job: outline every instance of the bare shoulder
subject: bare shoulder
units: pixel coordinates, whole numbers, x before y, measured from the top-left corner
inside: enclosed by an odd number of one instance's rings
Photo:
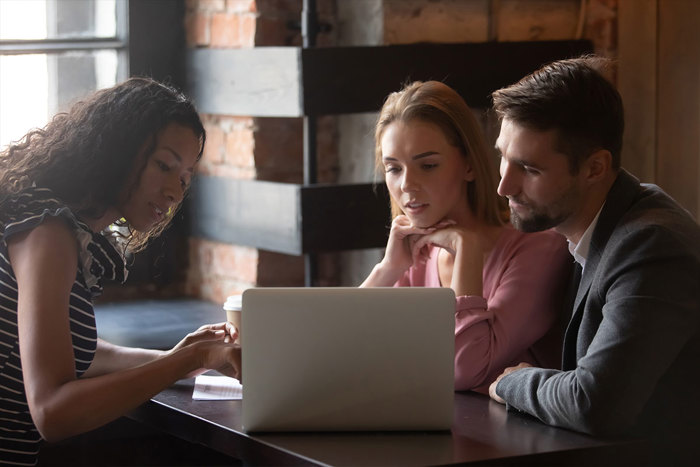
[[[10,261],[16,273],[20,274],[28,268],[35,271],[37,267],[45,267],[57,272],[61,270],[74,272],[77,267],[77,241],[74,233],[63,219],[47,219],[39,225],[25,232],[18,233],[7,239]]]

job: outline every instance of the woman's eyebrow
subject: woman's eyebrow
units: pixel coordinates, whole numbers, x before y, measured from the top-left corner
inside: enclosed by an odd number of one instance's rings
[[[168,146],[163,146],[163,148],[172,153],[173,156],[177,159],[180,164],[182,164],[183,159],[182,158],[178,152],[172,148]],[[190,167],[185,170],[191,173],[194,173],[194,167]]]
[[[434,155],[439,153],[436,151],[427,151],[413,156],[412,159],[415,160]]]
[[[433,155],[438,154],[440,153],[436,151],[427,151],[422,153],[415,155],[411,157],[412,160],[416,160]],[[382,160],[387,161],[397,161],[397,159],[391,156],[384,156],[383,155]]]
[[[177,151],[172,148],[168,146],[163,146],[163,148],[172,153],[174,157],[178,160],[178,162],[182,163],[182,158]]]

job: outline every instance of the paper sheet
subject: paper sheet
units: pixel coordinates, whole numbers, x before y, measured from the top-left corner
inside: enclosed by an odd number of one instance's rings
[[[195,378],[195,385],[192,397],[193,400],[242,400],[242,386],[239,380],[226,376],[200,375]]]

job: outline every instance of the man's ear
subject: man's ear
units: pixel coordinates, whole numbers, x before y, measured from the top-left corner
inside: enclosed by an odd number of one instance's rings
[[[608,149],[599,149],[592,153],[585,162],[583,168],[586,172],[586,180],[590,183],[597,183],[608,175],[612,167],[612,155]]]

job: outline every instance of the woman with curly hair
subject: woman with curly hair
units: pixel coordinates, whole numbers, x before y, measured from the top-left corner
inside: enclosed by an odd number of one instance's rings
[[[102,280],[125,280],[126,272],[122,250],[108,234],[110,225],[120,225],[127,249],[137,251],[168,225],[183,199],[204,146],[206,132],[192,103],[178,91],[147,78],[132,78],[109,89],[101,90],[75,105],[66,113],[59,114],[42,129],[35,129],[0,154],[0,464],[36,464],[41,440],[54,441],[94,429],[123,415],[179,379],[213,368],[237,377],[240,366],[240,348],[232,343],[237,332],[227,323],[204,326],[187,336],[170,351],[125,348],[107,343],[97,337],[92,300],[102,292]]]

